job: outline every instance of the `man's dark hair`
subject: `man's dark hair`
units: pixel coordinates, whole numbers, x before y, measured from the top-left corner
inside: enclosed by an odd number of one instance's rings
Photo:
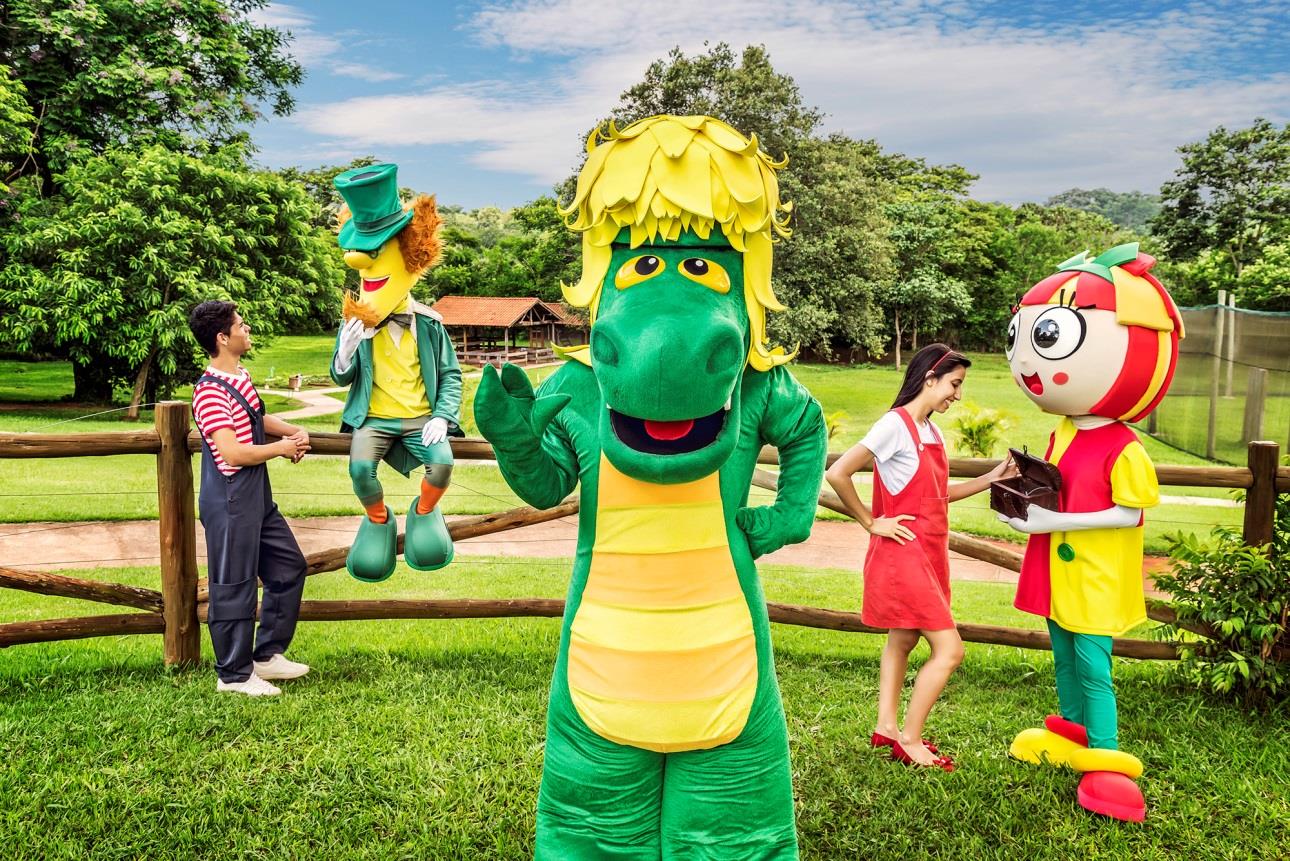
[[[189,318],[190,329],[201,347],[213,358],[218,352],[217,335],[221,334],[230,335],[237,308],[236,303],[217,300],[208,300],[197,305],[192,311]]]

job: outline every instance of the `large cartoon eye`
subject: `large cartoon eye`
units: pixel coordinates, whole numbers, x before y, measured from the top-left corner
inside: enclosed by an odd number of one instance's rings
[[[658,275],[664,270],[665,265],[662,259],[653,255],[641,255],[626,261],[620,268],[615,276],[615,286],[620,290],[633,286]]]
[[[1005,352],[1006,356],[1010,361],[1014,354],[1017,342],[1018,324],[1018,320],[1015,314],[1008,324]]]
[[[684,277],[723,294],[728,293],[731,285],[729,275],[723,267],[712,261],[702,258],[687,258],[680,263],[680,272]]]
[[[1080,348],[1086,333],[1086,325],[1082,316],[1075,310],[1064,307],[1057,307],[1044,312],[1035,320],[1031,333],[1031,339],[1035,350],[1041,357],[1051,360],[1058,360],[1068,357]]]

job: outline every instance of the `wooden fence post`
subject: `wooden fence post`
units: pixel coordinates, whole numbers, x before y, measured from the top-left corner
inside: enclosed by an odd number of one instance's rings
[[[190,406],[186,402],[169,401],[158,404],[155,414],[156,429],[161,441],[161,450],[157,457],[160,557],[164,623],[164,658],[166,666],[191,666],[199,663],[201,630],[197,614],[197,577],[193,474],[188,442],[190,426]]]
[[[1263,436],[1263,424],[1267,391],[1268,369],[1252,367],[1249,370],[1245,402],[1243,426],[1243,441],[1248,443]]]
[[[1246,495],[1243,536],[1245,543],[1250,546],[1264,545],[1272,542],[1276,497],[1276,481],[1279,456],[1279,445],[1275,442],[1255,441],[1249,443],[1247,451],[1247,465],[1252,474],[1252,483]]]

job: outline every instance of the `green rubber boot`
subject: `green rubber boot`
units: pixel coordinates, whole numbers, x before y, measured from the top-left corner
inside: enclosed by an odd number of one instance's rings
[[[386,522],[378,525],[365,515],[346,559],[346,568],[353,577],[362,581],[372,583],[384,581],[392,575],[396,565],[397,533],[397,523],[390,508],[386,506]]]
[[[423,516],[417,510],[419,498],[414,498],[407,514],[404,550],[404,557],[409,567],[422,571],[433,571],[444,567],[452,561],[454,554],[454,547],[439,505]]]

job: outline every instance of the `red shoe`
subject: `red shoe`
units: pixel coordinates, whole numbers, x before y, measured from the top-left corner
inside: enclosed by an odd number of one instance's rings
[[[908,765],[913,765],[922,767],[922,764],[914,761],[902,747],[898,741],[893,741],[891,758],[896,761]],[[954,769],[953,761],[947,756],[940,756],[934,760],[932,764],[925,767],[935,767],[947,772],[952,772]]]
[[[1048,715],[1044,721],[1045,728],[1054,733],[1087,748],[1088,744],[1087,730],[1084,726],[1056,715]]]
[[[1085,773],[1078,786],[1077,797],[1079,804],[1089,811],[1121,821],[1142,822],[1145,817],[1145,803],[1141,791],[1135,782],[1124,775],[1115,772],[1095,771]]]
[[[891,747],[896,743],[896,739],[874,732],[871,736],[871,746],[875,748]],[[934,743],[924,738],[922,741],[925,747],[932,753],[938,753],[938,748]]]

